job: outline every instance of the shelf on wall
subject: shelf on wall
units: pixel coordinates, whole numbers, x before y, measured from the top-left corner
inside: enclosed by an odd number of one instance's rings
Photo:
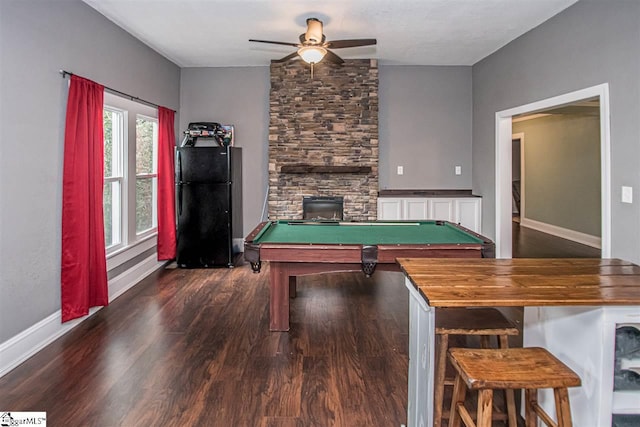
[[[347,173],[356,174],[366,174],[371,172],[372,168],[371,166],[352,166],[330,165],[295,164],[289,164],[287,165],[283,165],[280,170],[281,173],[297,174],[316,173],[331,173],[338,174],[336,173],[349,174]]]

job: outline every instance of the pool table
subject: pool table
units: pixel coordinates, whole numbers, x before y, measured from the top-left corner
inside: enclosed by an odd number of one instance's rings
[[[365,222],[286,220],[262,222],[245,238],[244,257],[256,273],[260,272],[262,261],[268,261],[270,266],[270,331],[289,331],[289,297],[295,296],[296,276],[334,272],[362,271],[369,277],[377,269],[400,271],[395,258],[434,258],[495,257],[495,245],[491,240],[459,225],[445,221],[371,221]]]

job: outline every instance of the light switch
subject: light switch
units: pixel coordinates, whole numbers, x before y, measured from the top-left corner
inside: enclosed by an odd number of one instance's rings
[[[403,166],[397,166],[397,175],[403,175]]]
[[[633,194],[632,187],[626,186],[622,186],[622,195],[621,200],[624,203],[632,203],[633,199]]]
[[[461,166],[455,166],[455,175],[461,175]]]

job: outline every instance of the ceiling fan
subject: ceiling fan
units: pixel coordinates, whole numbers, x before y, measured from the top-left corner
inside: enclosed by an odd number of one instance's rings
[[[306,20],[307,26],[307,31],[299,36],[300,43],[293,43],[251,39],[248,41],[255,42],[292,46],[298,48],[297,51],[277,60],[273,60],[273,62],[285,62],[299,56],[306,62],[312,65],[318,63],[324,58],[331,62],[341,64],[345,61],[328,48],[335,49],[375,45],[378,41],[375,39],[355,39],[326,41],[326,37],[323,33],[323,22],[316,18],[309,18]]]

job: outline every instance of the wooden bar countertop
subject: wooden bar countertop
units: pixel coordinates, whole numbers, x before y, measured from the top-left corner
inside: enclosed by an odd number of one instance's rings
[[[524,259],[490,259],[398,258],[402,270],[431,307],[530,306],[571,306],[640,305],[640,266],[618,259],[568,259],[556,258]]]

